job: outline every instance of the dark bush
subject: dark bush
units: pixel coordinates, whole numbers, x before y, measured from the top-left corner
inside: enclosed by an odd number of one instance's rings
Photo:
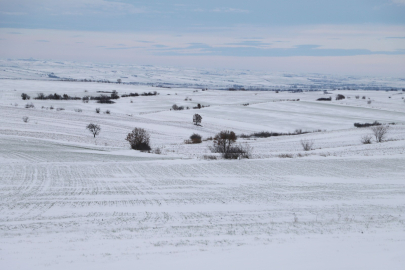
[[[202,142],[202,138],[201,135],[195,133],[191,135],[190,138],[190,140],[193,141],[191,142],[195,144],[196,143],[200,143]]]
[[[30,98],[30,96],[28,94],[24,93],[22,93],[21,96],[23,100],[29,100]]]
[[[232,146],[224,153],[222,153],[222,157],[226,159],[235,159],[250,158],[251,153],[251,149],[248,145],[244,146],[242,146],[241,144],[236,146]]]
[[[112,101],[110,97],[105,95],[102,95],[98,97],[92,97],[91,99],[97,100],[97,103],[106,104],[112,104],[116,102]]]
[[[330,98],[318,98],[317,101],[331,101],[332,99],[332,97],[328,97]]]
[[[151,150],[151,148],[149,144],[150,136],[148,132],[145,129],[141,128],[135,128],[132,132],[128,134],[126,139],[129,143],[130,144],[132,149],[136,150],[147,151]]]
[[[341,100],[345,99],[345,96],[341,94],[339,94],[336,96],[336,100]]]
[[[315,132],[320,132],[321,130],[308,131],[304,131],[301,129],[297,129],[293,132],[284,133],[280,132],[270,132],[266,131],[256,132],[249,135],[245,134],[240,135],[239,137],[244,138],[249,138],[253,137],[260,138],[265,138],[279,136],[289,136],[305,134]]]
[[[110,96],[112,100],[113,99],[119,99],[120,98],[116,90],[113,90],[113,91]]]
[[[374,123],[354,123],[354,126],[358,128],[363,128],[365,127],[378,126],[382,124],[377,121],[372,122]]]

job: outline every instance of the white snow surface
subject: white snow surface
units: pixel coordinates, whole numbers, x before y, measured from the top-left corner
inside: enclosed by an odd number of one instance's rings
[[[161,88],[139,85],[60,81],[41,78],[25,65],[26,61],[12,61],[15,77],[11,78],[10,64],[3,63],[0,84],[0,269],[405,269],[405,92],[328,90],[331,94],[320,92],[227,91],[211,90],[196,92],[195,88]],[[237,135],[263,131],[292,132],[296,129],[318,131],[300,135],[242,139],[236,140],[253,148],[251,159],[225,160],[210,151],[211,139],[199,144],[184,144],[191,134],[199,132],[205,140],[222,130],[233,130]],[[113,104],[84,103],[79,100],[35,100],[37,93],[55,93],[81,97],[113,90],[123,93],[157,91],[160,95],[120,98]],[[145,128],[151,135],[152,149],[161,148],[161,154],[144,153],[130,149],[125,137],[135,127]],[[392,123],[385,142],[365,145],[360,142],[362,135],[371,134],[370,128],[354,128],[354,122],[375,122]],[[101,133],[95,138],[84,128],[91,122],[101,125]],[[183,76],[160,68],[160,73],[173,81],[183,81]],[[179,111],[169,110],[173,104],[192,107],[200,104],[209,107]],[[75,69],[70,65],[73,71],[88,78],[94,71],[94,67]],[[315,150],[303,151],[300,140],[313,140]],[[315,99],[344,94],[347,99],[324,102]],[[203,118],[201,127],[193,125],[192,116],[198,112]],[[119,67],[102,67],[105,72],[124,73]],[[42,69],[52,71],[57,63],[42,63]],[[21,100],[22,92],[31,95],[31,100]],[[204,156],[217,156],[217,160],[208,160]],[[31,101],[36,108],[24,108]],[[221,80],[217,79],[213,84],[221,86]],[[27,124],[21,119],[25,116],[29,117]],[[101,113],[97,114],[94,108],[101,108]]]

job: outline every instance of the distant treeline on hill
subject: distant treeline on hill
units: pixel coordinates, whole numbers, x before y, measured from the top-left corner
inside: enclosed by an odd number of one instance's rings
[[[111,104],[115,102],[112,100],[121,98],[120,97],[117,92],[118,91],[114,90],[110,92],[104,91],[99,91],[97,92],[108,93],[112,93],[109,95],[102,94],[99,96],[85,96],[82,98],[74,96],[70,96],[66,94],[61,95],[56,93],[52,94],[46,95],[43,93],[38,93],[36,97],[33,99],[40,100],[82,100],[83,102],[87,102],[91,100],[95,100],[99,103],[104,103]],[[136,93],[131,93],[122,95],[121,97],[125,97],[148,96],[153,96],[158,95],[160,94],[156,91],[152,92],[144,92],[140,94]],[[21,96],[23,100],[30,100],[30,96],[24,93],[23,92]]]
[[[144,92],[140,94],[136,93],[132,93],[126,94],[121,95],[121,97],[129,97],[144,96],[151,96],[158,95],[160,94],[156,91],[152,92]]]
[[[56,93],[47,95],[42,94],[44,93],[40,93],[33,99],[40,100],[81,100],[81,98],[79,97],[73,97],[66,94],[60,95]]]

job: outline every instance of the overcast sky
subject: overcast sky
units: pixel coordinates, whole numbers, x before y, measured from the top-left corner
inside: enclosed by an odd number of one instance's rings
[[[242,1],[238,0],[175,0],[156,1],[102,0],[0,0],[0,58],[31,58],[103,62],[202,67],[259,69],[272,71],[313,72],[401,76],[405,71],[405,0],[285,0],[281,1],[263,0]]]

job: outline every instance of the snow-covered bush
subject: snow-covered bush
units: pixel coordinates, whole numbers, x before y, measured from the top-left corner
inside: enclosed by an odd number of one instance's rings
[[[141,128],[136,128],[130,133],[128,133],[126,140],[128,141],[132,149],[136,150],[147,151],[151,150],[151,148],[149,144],[150,142],[150,136],[148,132],[145,129]]]

